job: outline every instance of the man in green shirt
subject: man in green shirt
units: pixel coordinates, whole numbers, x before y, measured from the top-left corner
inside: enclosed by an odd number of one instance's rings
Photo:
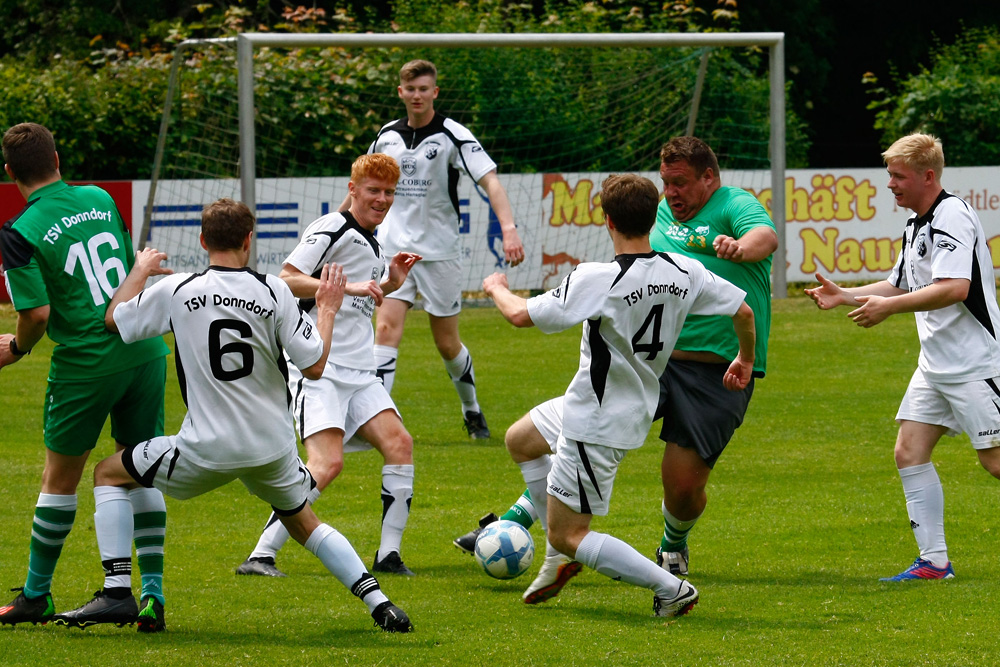
[[[31,535],[28,575],[21,593],[8,605],[0,608],[0,624],[46,623],[56,612],[49,587],[64,542],[74,522],[77,505],[76,491],[89,454],[110,414],[112,435],[119,450],[162,434],[166,344],[160,339],[127,345],[104,327],[104,312],[116,288],[122,283],[134,261],[132,242],[112,197],[96,186],[70,186],[62,181],[53,136],[44,126],[26,122],[9,128],[1,140],[6,171],[28,204],[0,229],[0,246],[7,289],[18,315],[15,334],[0,334],[0,368],[22,359],[47,332],[54,343],[43,415],[46,455],[41,492],[37,501]],[[159,490],[136,488],[130,492],[136,535],[135,541],[143,583],[141,613],[129,589],[105,588],[101,603],[83,623],[139,623],[140,632],[164,629],[162,583],[165,504]],[[131,563],[101,558],[106,574],[126,580],[131,576]]]
[[[662,379],[658,417],[663,419],[660,437],[666,444],[662,463],[664,532],[656,561],[676,576],[688,574],[688,534],[707,505],[706,484],[715,463],[744,418],[754,387],[753,378],[744,390],[732,393],[723,387],[723,377],[739,345],[729,317],[688,316]],[[661,150],[660,174],[665,188],[650,241],[655,251],[681,253],[702,263],[706,268],[747,292],[746,302],[754,312],[756,331],[754,378],[764,377],[771,312],[771,255],[777,247],[777,234],[766,210],[752,194],[740,188],[721,185],[717,157],[706,143],[694,137],[676,137],[667,142]]]

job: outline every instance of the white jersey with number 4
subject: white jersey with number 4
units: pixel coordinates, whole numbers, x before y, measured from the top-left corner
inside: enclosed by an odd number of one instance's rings
[[[1000,310],[997,303],[992,259],[984,230],[974,210],[961,198],[943,191],[925,216],[912,215],[907,222],[900,253],[887,281],[895,286],[911,292],[946,278],[962,278],[972,281],[966,301],[940,309],[914,313],[921,347],[918,366],[929,379],[939,382],[958,383],[1000,377]]]
[[[527,300],[529,317],[540,330],[547,333],[562,331],[584,321],[579,368],[564,396],[563,435],[569,439],[621,449],[640,448],[648,434],[659,395],[659,381],[688,313],[703,315],[734,315],[746,297],[743,291],[705,269],[700,263],[674,253],[619,254],[612,263],[581,263],[555,289]]]
[[[401,251],[418,253],[427,261],[460,259],[458,182],[462,171],[477,182],[488,173],[496,169],[496,165],[470,131],[462,125],[437,113],[428,125],[415,130],[409,126],[405,118],[383,126],[368,152],[386,154],[396,159],[401,170],[393,204],[379,230],[379,238],[390,257]]]
[[[222,470],[261,465],[274,461],[297,447],[287,388],[287,367],[283,351],[300,368],[310,367],[322,356],[323,342],[309,316],[301,312],[288,286],[275,276],[259,274],[247,268],[237,269],[211,266],[202,274],[171,274],[115,309],[113,317],[125,343],[174,332],[179,385],[188,410],[175,443],[180,453],[204,468]]]
[[[336,263],[342,266],[348,283],[374,281],[380,283],[386,270],[385,257],[376,238],[360,225],[349,211],[326,214],[307,226],[300,242],[283,262],[312,277],[319,277],[324,263]],[[342,307],[336,316],[334,333],[328,363],[364,371],[376,371],[376,364],[373,353],[374,335],[371,321],[375,307],[374,299],[369,296],[361,297],[345,295]],[[315,302],[311,299],[304,299],[299,301],[302,309],[314,315]]]

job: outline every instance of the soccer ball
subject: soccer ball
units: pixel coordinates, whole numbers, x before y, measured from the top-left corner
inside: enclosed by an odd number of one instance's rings
[[[514,521],[502,520],[488,525],[478,536],[475,545],[474,553],[476,560],[487,574],[497,579],[511,579],[519,576],[530,568],[534,553],[533,539],[527,529]]]

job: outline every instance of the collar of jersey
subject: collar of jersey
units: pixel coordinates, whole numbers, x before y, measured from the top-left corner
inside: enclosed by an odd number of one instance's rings
[[[63,181],[59,180],[42,187],[35,191],[29,196],[28,201],[31,202],[38,198],[56,193],[69,187],[69,185]]]

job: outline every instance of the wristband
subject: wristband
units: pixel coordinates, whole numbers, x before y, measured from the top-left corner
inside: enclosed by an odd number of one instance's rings
[[[16,343],[16,337],[13,337],[10,342],[10,346],[9,347],[11,354],[18,357],[22,357],[28,354],[30,354],[31,350],[23,351],[19,349]]]

